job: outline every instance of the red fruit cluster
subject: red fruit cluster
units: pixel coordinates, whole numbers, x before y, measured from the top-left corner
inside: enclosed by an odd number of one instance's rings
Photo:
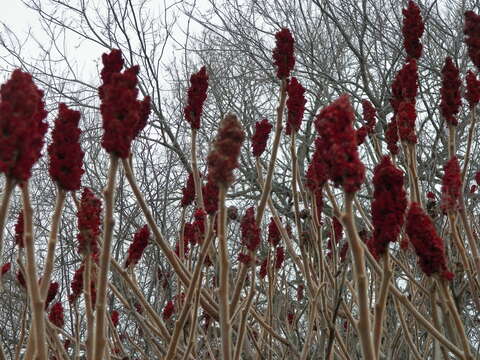
[[[392,155],[397,155],[399,152],[398,142],[399,138],[398,133],[398,128],[397,123],[395,115],[387,125],[387,128],[385,134],[385,138],[387,143],[387,147],[388,149]]]
[[[163,319],[166,320],[170,319],[170,318],[175,312],[175,308],[174,304],[172,300],[169,300],[163,310]]]
[[[36,87],[32,80],[32,75],[16,69],[12,74],[10,79],[0,87],[0,127],[2,135],[0,139],[0,172],[5,173],[7,177],[13,178],[19,181],[27,181],[31,176],[31,170],[35,162],[40,158],[44,140],[44,136],[47,130],[47,124],[44,120],[48,113],[44,110],[43,92]]]
[[[356,135],[357,141],[357,145],[361,145],[365,141],[367,134],[373,134],[375,129],[376,121],[375,116],[376,118],[376,110],[374,106],[373,106],[371,102],[366,99],[362,101],[363,119],[365,124],[357,130]]]
[[[268,242],[274,247],[276,247],[279,243],[281,239],[281,235],[276,223],[275,222],[273,217],[271,217],[270,222],[268,226]]]
[[[429,193],[428,191],[426,195],[427,199],[429,199],[434,200],[435,198],[435,194],[433,192],[429,191]]]
[[[477,172],[476,172],[475,176],[475,180],[478,186],[480,186],[480,171],[479,171]]]
[[[72,291],[70,295],[69,296],[69,302],[72,303],[82,294],[83,290],[83,273],[85,267],[83,263],[75,272],[70,286]]]
[[[454,211],[458,209],[459,205],[459,200],[462,188],[462,181],[460,165],[456,156],[454,156],[444,165],[444,175],[442,179],[442,191],[441,206],[444,212],[450,211]]]
[[[358,146],[364,143],[367,135],[368,135],[368,129],[365,127],[367,126],[361,126],[356,132],[356,140],[357,146]]]
[[[404,17],[403,22],[402,32],[404,37],[403,45],[407,54],[407,58],[413,58],[417,59],[421,57],[422,51],[422,44],[420,43],[420,39],[423,34],[424,30],[424,25],[423,20],[421,16],[419,7],[414,2],[410,0],[407,8],[402,10],[402,13]]]
[[[280,79],[284,79],[289,77],[292,70],[295,64],[294,49],[294,40],[292,35],[289,29],[284,28],[275,34],[276,42],[276,46],[273,50],[273,57],[274,63],[277,67],[277,77]]]
[[[26,289],[26,282],[23,274],[21,270],[18,270],[17,275],[17,280],[20,285],[24,288]]]
[[[45,309],[48,308],[49,304],[53,301],[57,294],[59,289],[59,285],[58,282],[51,282],[48,289],[47,296],[45,302]]]
[[[24,248],[25,247],[24,240],[24,224],[23,211],[20,211],[17,218],[17,221],[14,228],[15,230],[15,244],[19,246],[20,248]]]
[[[186,223],[184,227],[184,244],[191,244],[192,246],[197,244],[201,244],[203,241],[205,230],[206,212],[202,209],[197,209],[194,213],[194,223]]]
[[[239,262],[244,264],[248,266],[251,264],[252,259],[250,255],[248,254],[243,253],[239,253],[238,256],[238,260]]]
[[[0,269],[0,277],[4,276],[10,269],[11,267],[11,263],[9,262],[4,264],[3,264],[1,268]]]
[[[259,276],[262,280],[263,279],[266,277],[267,273],[267,267],[269,260],[267,256],[262,262],[260,268],[259,272]]]
[[[49,169],[49,173],[53,180],[57,182],[60,187],[67,191],[74,191],[80,189],[81,177],[84,172],[82,168],[84,153],[80,146],[79,140],[81,131],[78,127],[81,112],[69,109],[64,103],[60,103],[58,115],[55,121],[55,125],[52,134],[52,143],[48,146],[48,151],[50,159]]]
[[[476,14],[472,11],[466,11],[465,14],[465,22],[464,26],[465,42],[467,46],[469,56],[473,64],[480,70],[480,16]]]
[[[77,214],[79,233],[77,237],[79,245],[78,250],[80,254],[85,255],[92,253],[93,254],[98,253],[98,245],[97,240],[100,233],[101,217],[101,200],[97,198],[89,188],[84,188],[81,199],[79,209]]]
[[[280,246],[276,248],[275,259],[275,269],[279,270],[280,269],[282,268],[283,263],[285,259],[285,251],[283,246]]]
[[[292,77],[288,83],[286,89],[288,96],[286,103],[287,111],[287,115],[286,134],[289,135],[292,133],[296,133],[300,129],[305,109],[306,100],[304,95],[305,93],[305,89],[298,81],[296,77]]]
[[[190,86],[188,90],[187,97],[187,104],[184,110],[184,114],[185,118],[190,124],[193,129],[200,129],[200,120],[203,110],[203,106],[205,101],[207,97],[208,81],[208,76],[204,65],[198,72],[191,75],[190,80]]]
[[[117,310],[113,310],[110,315],[112,323],[114,327],[117,327],[119,323],[119,312]]]
[[[99,96],[101,100],[100,110],[102,115],[104,132],[102,139],[102,145],[108,153],[113,154],[121,158],[127,158],[130,154],[131,143],[139,133],[145,126],[151,110],[150,97],[146,96],[143,101],[137,100],[138,92],[137,86],[138,82],[137,75],[140,67],[136,66],[126,69],[122,74],[121,70],[123,66],[122,54],[120,50],[112,50],[110,54],[102,54],[102,60],[104,67],[102,70],[101,75],[103,82],[99,89]]]
[[[199,208],[195,210],[194,215],[194,220],[193,224],[196,234],[195,241],[191,243],[193,244],[191,245],[198,244],[196,243],[201,244],[206,230],[205,221],[206,223],[206,213],[203,209]]]
[[[401,102],[405,101],[415,103],[415,99],[418,93],[418,70],[417,63],[415,59],[411,59],[410,61],[404,64],[404,65],[397,74],[393,82],[391,87],[392,95],[390,102],[395,113],[397,113]]]
[[[374,227],[372,242],[373,252],[380,256],[386,253],[389,243],[397,241],[399,235],[405,220],[405,212],[407,208],[407,197],[404,188],[404,175],[402,171],[394,166],[388,156],[385,156],[375,168],[373,177],[374,193],[373,195],[374,199],[371,205],[373,227]]]
[[[475,74],[470,70],[468,70],[466,78],[466,88],[465,97],[469,104],[470,109],[472,109],[477,105],[480,100],[480,82],[477,78]]]
[[[376,113],[377,113],[376,109],[373,105],[369,100],[364,99],[362,102],[362,105],[363,119],[366,125],[365,124],[368,133],[371,134],[374,132],[376,123]]]
[[[343,235],[343,226],[336,216],[334,216],[333,219],[333,231],[335,238],[335,242],[337,243],[342,239]]]
[[[260,244],[261,240],[260,229],[256,223],[255,219],[254,208],[250,206],[247,210],[242,220],[240,225],[241,233],[241,241],[244,246],[251,251],[255,251]]]
[[[189,173],[188,179],[187,180],[186,185],[182,190],[183,196],[181,202],[181,206],[184,207],[191,205],[195,199],[195,189],[194,178],[192,173]]]
[[[65,323],[64,318],[64,309],[61,302],[56,302],[52,307],[49,314],[48,318],[51,323],[60,328],[64,328],[63,327]]]
[[[409,102],[401,102],[398,109],[397,120],[398,131],[400,140],[413,144],[417,143],[417,137],[415,133],[415,123],[417,115],[415,107],[415,103]]]
[[[328,179],[327,169],[327,165],[322,157],[322,153],[325,151],[322,148],[325,144],[319,136],[315,141],[315,150],[311,161],[307,170],[306,177],[306,187],[314,193],[321,190]]]
[[[128,251],[128,255],[125,264],[125,268],[130,266],[134,267],[137,264],[149,242],[150,232],[148,227],[149,226],[145,225],[135,233],[133,241],[129,247]]]
[[[462,84],[460,78],[458,69],[453,62],[452,57],[446,57],[444,65],[442,69],[442,84],[440,92],[441,94],[440,110],[442,115],[448,124],[454,126],[458,126],[458,121],[456,117],[460,109],[461,103],[461,97],[460,88]]]
[[[343,95],[330,105],[324,108],[316,118],[315,123],[316,128],[320,136],[319,143],[317,144],[320,158],[324,161],[328,178],[332,180],[336,186],[341,185],[345,191],[350,193],[358,191],[365,178],[365,168],[363,164],[360,160],[357,148],[355,132],[353,127],[354,117],[353,109],[350,103],[348,95]]]
[[[202,193],[204,201],[205,210],[209,216],[215,214],[218,209],[219,188],[217,184],[212,181],[208,180],[205,186],[202,187]]]
[[[207,161],[209,169],[208,174],[208,180],[220,186],[227,188],[234,180],[233,170],[238,167],[238,158],[240,154],[242,144],[245,138],[245,135],[240,122],[239,122],[235,114],[228,114],[221,122],[212,150],[208,156]]]
[[[304,296],[304,287],[306,287],[302,284],[299,284],[297,288],[297,301],[299,301],[303,300]]]
[[[406,231],[411,243],[412,244],[419,259],[419,263],[422,270],[428,277],[433,274],[437,274],[448,280],[453,279],[453,274],[448,271],[443,239],[438,236],[431,218],[426,214],[418,203],[412,203],[409,210],[407,217]]]
[[[265,150],[268,141],[269,135],[273,127],[266,118],[261,121],[257,121],[255,124],[255,130],[253,135],[251,139],[252,145],[252,152],[253,156],[258,157],[262,155]]]

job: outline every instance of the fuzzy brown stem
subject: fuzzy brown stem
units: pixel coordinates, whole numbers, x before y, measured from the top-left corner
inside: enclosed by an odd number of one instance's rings
[[[26,264],[26,278],[32,313],[32,321],[33,339],[35,351],[35,360],[47,360],[46,331],[44,313],[44,304],[40,293],[40,289],[37,278],[35,249],[34,245],[33,226],[33,216],[29,193],[29,184],[27,180],[21,186],[23,206],[24,224],[24,242],[26,250],[27,259]]]
[[[197,145],[196,147],[197,130],[193,128],[192,129],[191,153],[192,168],[195,187],[195,193],[197,201],[197,206],[202,209],[204,209],[204,203],[202,189],[202,185],[198,170],[197,159]]]
[[[287,83],[285,79],[281,83],[279,104],[277,108],[277,116],[275,132],[272,148],[272,152],[269,165],[268,170],[261,197],[257,210],[256,221],[258,225],[261,221],[270,193],[271,189],[274,170],[282,131],[283,127],[283,115],[285,107],[286,97],[286,87]]]
[[[202,245],[202,249],[194,270],[193,276],[186,293],[186,296],[182,310],[175,325],[174,331],[171,338],[166,357],[166,359],[170,359],[174,357],[179,339],[181,330],[183,327],[191,310],[190,304],[196,291],[200,292],[201,271],[202,271],[207,253],[213,238],[213,231],[212,226],[210,226],[209,233],[206,240]],[[194,309],[194,314],[196,314],[196,309]]]
[[[475,107],[471,109],[470,114],[470,126],[468,135],[467,142],[465,157],[464,164],[462,172],[462,183],[465,183],[466,171],[467,173],[470,158],[472,142],[475,130],[476,118],[476,114]]]
[[[0,267],[3,263],[3,237],[5,225],[5,221],[7,216],[11,197],[13,191],[15,187],[15,180],[10,177],[6,177],[5,186],[2,196],[2,200],[0,206]],[[2,278],[0,275],[0,293],[2,289]]]
[[[365,263],[364,250],[361,244],[361,240],[359,237],[354,220],[353,207],[353,201],[354,193],[349,193],[345,192],[345,213],[342,218],[349,239],[350,247],[353,259],[354,273],[357,287],[359,312],[359,335],[364,359],[376,359],[372,338],[370,319],[370,313],[368,299],[368,282]]]
[[[87,360],[91,360],[93,358],[94,342],[94,325],[95,319],[93,313],[93,309],[91,289],[92,265],[91,256],[87,255],[85,262],[83,287],[85,302],[85,310],[87,322],[87,335],[86,342],[87,350],[86,352]]]
[[[379,356],[380,348],[383,322],[388,295],[389,287],[390,280],[392,276],[392,272],[390,266],[389,255],[387,250],[384,256],[383,260],[384,264],[380,294],[378,301],[375,307],[374,328],[374,340],[375,352],[378,358]]]
[[[226,212],[225,203],[226,189],[224,186],[220,186],[219,193],[219,203],[218,226],[217,225],[219,248],[220,275],[219,284],[219,308],[222,351],[222,360],[231,360],[231,329],[229,295],[229,263],[227,242],[225,233],[226,227]]]
[[[240,328],[238,332],[238,338],[235,350],[234,360],[239,360],[241,355],[242,351],[243,344],[246,331],[247,320],[253,300],[255,293],[255,280],[256,275],[255,266],[252,266],[252,275],[251,284],[248,296],[247,301],[243,310],[240,324]],[[252,255],[252,262],[254,265],[256,260],[254,255]]]
[[[470,350],[470,345],[467,338],[463,324],[450,292],[446,281],[442,279],[439,279],[439,284],[445,300],[448,307],[454,319],[454,323],[457,329],[457,334],[461,341],[462,346],[464,350],[465,360],[474,360]]]
[[[103,244],[101,249],[99,274],[97,284],[96,317],[94,347],[94,359],[99,360],[103,359],[107,340],[106,335],[106,325],[105,327],[106,313],[107,290],[108,284],[108,276],[110,265],[111,251],[113,234],[114,222],[113,214],[114,208],[114,197],[116,177],[119,160],[117,156],[111,154],[110,159],[110,167],[107,181],[107,185],[104,191],[105,206]]]
[[[47,294],[54,263],[55,255],[55,250],[57,242],[58,231],[63,207],[66,196],[66,192],[61,188],[57,185],[57,194],[55,208],[52,217],[50,234],[48,244],[48,248],[44,271],[43,276],[41,280],[41,286],[40,290],[42,299],[46,299]]]
[[[153,233],[155,242],[160,248],[183,284],[188,287],[190,281],[191,275],[182,263],[178,261],[178,258],[172,250],[165,240],[158,227],[149,208],[148,207],[136,182],[132,169],[127,161],[124,159],[122,161],[127,179],[139,205],[146,219],[149,226]],[[213,300],[206,290],[207,289],[202,289],[201,300],[202,307],[214,318],[218,319],[218,311]]]

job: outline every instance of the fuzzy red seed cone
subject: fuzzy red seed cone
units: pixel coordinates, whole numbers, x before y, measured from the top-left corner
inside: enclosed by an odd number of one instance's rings
[[[73,191],[80,189],[81,177],[84,172],[82,168],[84,153],[81,148],[79,140],[81,131],[78,127],[80,116],[80,112],[68,108],[65,104],[60,103],[58,115],[55,121],[54,129],[52,133],[52,143],[48,146],[48,151],[50,159],[49,169],[49,173],[53,180],[62,188],[67,191]]]
[[[53,305],[51,309],[48,317],[51,323],[60,328],[64,328],[63,327],[65,323],[64,318],[64,310],[63,306],[61,302],[58,302]]]
[[[376,113],[377,113],[376,109],[370,101],[365,99],[362,102],[363,119],[365,123],[366,131],[367,129],[368,134],[370,134],[374,133],[376,124]]]
[[[407,58],[413,58],[417,59],[421,57],[422,51],[422,45],[420,39],[423,34],[424,30],[424,25],[423,20],[421,16],[419,7],[416,3],[410,0],[408,4],[407,8],[402,10],[402,13],[404,17],[403,22],[402,32],[404,37],[403,45],[405,50],[407,54]]]
[[[466,78],[466,88],[465,97],[469,104],[470,109],[472,109],[477,105],[480,100],[480,80],[477,80],[475,73],[470,70],[468,70]]]
[[[443,239],[438,236],[431,218],[426,214],[418,203],[412,203],[408,212],[406,227],[406,232],[409,238],[410,242],[413,246],[418,257],[421,270],[428,276],[437,274],[450,281],[453,275],[448,271],[444,243]]]
[[[51,282],[48,289],[47,296],[45,302],[45,309],[47,309],[50,303],[53,301],[57,294],[59,289],[59,285],[58,282]]]
[[[17,221],[14,228],[15,232],[15,244],[19,246],[20,248],[24,248],[25,247],[24,238],[24,224],[23,211],[20,211],[17,218]]]
[[[190,173],[187,179],[186,186],[182,189],[183,197],[182,195],[181,206],[184,207],[191,205],[194,202],[195,198],[195,187],[193,175],[194,174]]]
[[[128,256],[125,263],[125,267],[134,266],[137,264],[143,254],[144,250],[148,246],[150,234],[150,231],[147,225],[145,225],[135,233],[133,241],[128,250]]]
[[[255,208],[251,207],[247,209],[247,211],[242,219],[240,227],[241,231],[241,243],[251,251],[255,251],[259,246],[261,242],[260,228],[256,225],[254,209]]]
[[[93,192],[88,188],[84,188],[81,199],[79,209],[77,215],[79,233],[77,237],[78,243],[78,252],[83,255],[98,253],[98,238],[100,234],[101,218],[101,200],[95,196]]]
[[[296,77],[292,77],[288,83],[286,88],[288,97],[286,103],[287,111],[287,115],[286,134],[290,135],[299,131],[305,110],[306,99],[304,95],[305,93],[305,89],[298,81]]]
[[[113,154],[121,158],[127,158],[130,154],[130,150],[132,142],[146,124],[150,111],[150,97],[145,97],[143,101],[137,100],[139,91],[137,86],[139,67],[134,66],[121,72],[123,64],[119,50],[112,50],[111,54],[104,54],[102,58],[104,66],[101,74],[103,82],[99,89],[99,94],[101,101],[100,111],[102,116],[104,132],[102,138],[102,146],[108,153]]]
[[[277,77],[280,79],[285,79],[289,77],[292,70],[295,64],[294,49],[294,40],[292,35],[289,29],[284,28],[275,34],[276,46],[273,51],[273,56],[274,64],[277,68]]]
[[[252,152],[253,156],[258,157],[262,155],[266,148],[269,136],[273,126],[267,119],[264,119],[255,123],[255,130],[253,135],[251,139],[252,147]]]
[[[226,188],[234,181],[233,171],[238,167],[238,160],[245,135],[241,125],[235,114],[228,114],[221,122],[218,132],[213,145],[213,148],[207,158],[208,168],[208,180],[219,186]]]
[[[374,169],[373,183],[374,187],[374,199],[371,206],[372,216],[372,223],[374,228],[373,235],[371,242],[372,252],[380,256],[386,253],[389,243],[396,242],[403,226],[408,202],[406,193],[404,189],[404,175],[402,171],[394,166],[389,157],[385,156],[381,161]]]
[[[462,189],[462,181],[461,170],[460,165],[456,156],[454,156],[444,165],[444,175],[442,179],[442,189],[441,206],[444,212],[450,211],[454,211],[458,210],[459,206],[459,201]]]
[[[478,15],[472,11],[466,11],[465,14],[464,32],[465,36],[465,42],[467,46],[468,54],[472,62],[477,68],[477,70],[480,70],[480,15]]]
[[[281,239],[281,235],[276,223],[275,222],[273,217],[272,217],[268,226],[268,242],[274,247],[276,247],[279,243]]]
[[[329,179],[333,181],[336,186],[342,186],[347,193],[355,192],[359,190],[365,178],[365,168],[359,157],[356,140],[356,135],[353,127],[354,117],[354,112],[349,99],[348,95],[343,95],[331,104],[323,109],[316,118],[315,123],[316,128],[320,136],[318,147],[320,152],[319,155],[325,165],[327,175]]]
[[[190,124],[192,129],[200,129],[200,121],[203,110],[203,106],[205,101],[207,97],[208,83],[208,76],[204,65],[198,72],[191,75],[190,80],[190,86],[188,90],[187,100],[187,104],[184,110],[184,114],[186,121]]]
[[[39,160],[44,143],[44,137],[48,127],[45,121],[47,114],[44,108],[43,93],[33,82],[31,75],[18,69],[12,73],[11,77],[0,89],[0,126],[3,135],[0,139],[0,171],[8,177],[24,182],[30,178],[33,165]]]
[[[453,62],[452,57],[447,57],[444,65],[442,69],[442,85],[440,90],[441,96],[440,108],[442,116],[449,125],[456,126],[458,125],[458,121],[456,117],[460,109],[461,103],[461,97],[460,88],[462,84],[460,78],[458,69]]]

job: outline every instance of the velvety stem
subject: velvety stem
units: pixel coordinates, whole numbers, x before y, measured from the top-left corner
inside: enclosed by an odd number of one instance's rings
[[[57,184],[57,194],[55,208],[52,216],[50,234],[48,244],[47,256],[45,262],[45,267],[43,275],[41,281],[41,286],[40,290],[42,299],[46,299],[47,294],[54,263],[55,255],[55,250],[57,242],[58,231],[63,207],[66,196],[66,192],[61,188]]]
[[[457,329],[457,334],[460,338],[464,350],[465,360],[474,360],[470,350],[470,345],[466,335],[464,327],[461,319],[457,309],[455,305],[446,281],[440,278],[439,282],[440,288],[442,292],[447,305],[454,319],[454,322]]]
[[[92,296],[91,291],[92,269],[92,265],[91,256],[87,255],[84,266],[83,291],[84,292],[85,304],[86,309],[85,310],[87,322],[87,333],[86,342],[87,350],[86,352],[87,360],[93,360],[94,340],[94,322],[95,320],[93,312]]]
[[[387,299],[388,297],[389,285],[392,274],[390,264],[388,250],[384,256],[383,261],[384,265],[383,269],[382,280],[380,291],[380,295],[378,299],[377,303],[375,307],[374,328],[374,340],[375,352],[378,358],[379,356],[381,341],[382,329],[385,311]]]
[[[182,263],[178,259],[175,253],[173,252],[161,233],[145,200],[137,184],[131,168],[128,161],[122,160],[125,171],[125,175],[140,207],[154,236],[155,241],[162,251],[183,284],[188,287],[189,285],[191,275]],[[207,289],[202,289],[201,300],[202,307],[214,318],[218,318],[218,310],[215,306],[213,300],[206,290]]]
[[[15,180],[10,177],[6,177],[4,190],[2,196],[0,207],[0,267],[3,263],[3,237],[5,225],[5,221],[7,216],[11,197],[13,191],[15,187]],[[2,289],[2,278],[0,275],[0,293]]]
[[[219,308],[222,351],[222,360],[231,360],[231,329],[229,295],[229,261],[227,241],[225,233],[226,227],[226,212],[225,203],[226,189],[224,186],[220,186],[219,191],[219,209],[217,230],[218,234],[220,271],[219,288]]]
[[[364,359],[376,359],[372,338],[370,319],[370,313],[368,299],[368,282],[365,263],[364,249],[361,244],[361,240],[359,237],[354,220],[353,207],[353,201],[354,193],[345,193],[345,213],[342,218],[349,239],[350,247],[353,259],[354,273],[357,287],[359,312],[359,335]]]
[[[197,206],[202,209],[204,209],[204,203],[202,189],[202,183],[199,175],[197,161],[197,145],[196,147],[197,130],[192,128],[191,152],[192,169],[195,187],[195,193],[197,201]]]
[[[201,272],[204,266],[204,262],[213,238],[213,230],[210,225],[209,233],[202,246],[201,252],[196,264],[193,275],[186,293],[184,304],[176,322],[174,330],[168,348],[166,359],[173,358],[176,351],[177,345],[180,338],[180,333],[192,309],[190,305],[197,288],[200,293],[200,287]],[[196,309],[193,310],[196,317]]]
[[[41,296],[38,281],[36,269],[36,261],[34,241],[33,230],[33,215],[29,193],[29,184],[27,180],[21,186],[23,206],[24,224],[24,241],[27,259],[26,264],[26,278],[32,313],[32,321],[33,339],[35,351],[35,360],[47,360],[47,346],[44,312],[44,303]]]
[[[257,208],[256,220],[257,224],[260,224],[270,193],[271,189],[274,170],[282,131],[283,127],[283,115],[285,107],[286,97],[286,81],[285,78],[282,82],[280,90],[280,97],[279,104],[277,108],[277,115],[275,131],[272,148],[272,152],[266,178],[258,207]]]
[[[105,327],[106,313],[107,290],[108,284],[108,276],[110,265],[111,251],[113,234],[114,222],[113,214],[114,208],[114,196],[117,170],[119,160],[117,156],[111,154],[110,159],[110,167],[107,181],[107,185],[104,191],[105,206],[104,223],[104,228],[103,241],[100,258],[100,266],[97,284],[96,317],[94,347],[94,359],[99,360],[103,359],[107,340],[106,335],[106,325]]]

